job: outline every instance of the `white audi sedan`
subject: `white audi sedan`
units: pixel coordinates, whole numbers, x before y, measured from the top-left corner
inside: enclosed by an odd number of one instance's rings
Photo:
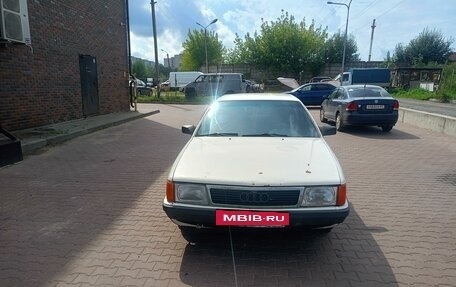
[[[342,170],[336,157],[322,136],[336,133],[335,127],[327,125],[318,127],[305,106],[294,96],[283,94],[232,94],[218,98],[208,109],[196,127],[195,125],[182,126],[182,132],[193,135],[182,150],[173,164],[168,178],[163,208],[169,218],[181,228],[182,233],[186,239],[191,238],[197,229],[228,226],[251,227],[302,227],[331,229],[334,225],[342,223],[349,213],[349,206],[346,195],[346,183]]]

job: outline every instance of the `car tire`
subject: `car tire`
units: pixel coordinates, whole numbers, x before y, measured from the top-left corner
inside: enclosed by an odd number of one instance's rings
[[[342,131],[344,130],[345,126],[345,125],[343,121],[341,115],[340,117],[340,113],[337,113],[336,116],[336,121],[335,119],[336,125],[335,123],[337,131],[341,132]]]
[[[324,110],[322,107],[320,110],[320,120],[322,123],[326,123],[328,122],[327,118],[324,117]]]
[[[383,132],[390,132],[392,130],[393,126],[394,125],[382,125],[381,127]]]

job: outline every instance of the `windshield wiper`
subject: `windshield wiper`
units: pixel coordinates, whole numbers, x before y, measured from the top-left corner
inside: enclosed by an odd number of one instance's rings
[[[200,134],[196,136],[238,136],[238,133],[210,133],[206,134]]]
[[[248,137],[287,137],[289,136],[285,134],[271,133],[263,133],[261,134],[249,134],[243,135],[241,136]]]

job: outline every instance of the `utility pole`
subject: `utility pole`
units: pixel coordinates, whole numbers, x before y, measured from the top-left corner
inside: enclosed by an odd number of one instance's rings
[[[375,23],[376,20],[374,18],[373,21],[371,28],[372,28],[371,35],[370,46],[369,51],[368,62],[372,61],[371,60],[371,55],[373,40],[374,35]]]
[[[341,75],[340,80],[343,81],[343,77],[345,68],[345,59],[346,51],[347,35],[348,29],[349,17],[350,7],[352,0],[350,0],[349,4],[337,2],[328,1],[327,4],[340,5],[346,6],[347,10],[347,14],[345,32],[344,38],[343,53],[342,60]]]
[[[154,82],[155,82],[157,89],[157,97],[160,98],[160,92],[159,83],[160,85],[159,72],[158,53],[157,42],[156,23],[155,10],[155,6],[156,2],[153,0],[151,2],[152,17],[153,31],[154,42],[155,62],[155,66],[156,78]]]
[[[200,26],[204,29],[205,35],[205,47],[206,65],[206,73],[209,73],[208,64],[208,60],[207,43],[207,28],[211,25],[217,22],[218,20],[219,19],[214,19],[206,26],[201,25],[200,23],[196,22],[196,24]]]

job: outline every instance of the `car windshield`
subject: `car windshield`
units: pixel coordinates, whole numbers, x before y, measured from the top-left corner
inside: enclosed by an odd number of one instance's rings
[[[293,101],[251,100],[239,100],[237,101],[220,101],[212,105],[202,120],[195,136],[233,136],[256,137],[320,137],[317,129],[304,107],[298,102]]]
[[[352,98],[365,97],[391,97],[391,96],[387,91],[382,88],[378,87],[358,87],[356,88],[349,88],[347,89],[350,97]]]

